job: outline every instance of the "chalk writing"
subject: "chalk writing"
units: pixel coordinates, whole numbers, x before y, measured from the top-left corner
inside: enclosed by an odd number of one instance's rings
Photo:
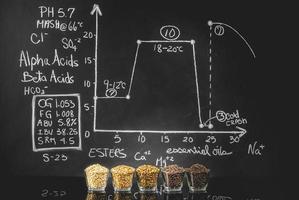
[[[81,149],[81,141],[80,122],[81,116],[80,99],[79,95],[75,94],[69,95],[38,95],[34,96],[32,104],[33,106],[32,130],[33,150],[38,151],[54,149]]]
[[[169,45],[165,46],[161,44],[157,43],[159,44],[154,44],[153,51],[159,53],[180,53],[184,52],[183,47],[184,46],[177,46]]]
[[[105,147],[101,148],[95,147],[93,147],[89,149],[89,153],[88,154],[89,158],[118,158],[123,159],[127,157],[127,153],[126,153],[125,149],[121,148],[107,148]]]
[[[171,155],[174,154],[191,154],[205,156],[228,156],[234,154],[232,153],[234,152],[225,150],[224,147],[219,145],[211,147],[207,144],[202,147],[200,146],[194,146],[190,148],[180,147],[176,147],[168,148],[166,151],[166,153]]]
[[[248,147],[248,151],[246,152],[250,155],[257,156],[261,156],[264,149],[265,149],[265,145],[260,143],[257,141],[256,140],[253,144],[249,144]]]
[[[52,161],[53,162],[64,162],[68,160],[68,156],[66,154],[62,154],[56,153],[54,154],[44,153],[43,152],[42,157],[43,162],[47,163]]]
[[[41,197],[45,198],[54,197],[54,198],[57,197],[65,197],[67,195],[67,191],[65,190],[60,190],[62,189],[56,190],[46,189],[42,189],[41,192]]]
[[[238,110],[234,111],[236,112],[230,113],[226,113],[223,111],[217,111],[216,113],[216,117],[219,122],[222,122],[226,124],[226,126],[234,126],[238,125],[247,124],[247,119],[245,118],[241,118]]]

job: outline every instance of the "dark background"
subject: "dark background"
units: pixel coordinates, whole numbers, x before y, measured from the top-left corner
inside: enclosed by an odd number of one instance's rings
[[[1,145],[1,162],[8,172],[20,175],[55,175],[82,176],[82,170],[90,161],[87,157],[87,147],[94,145],[102,146],[111,143],[110,134],[96,135],[89,140],[83,140],[83,152],[67,152],[72,159],[66,164],[45,166],[40,160],[41,154],[32,152],[31,143],[31,113],[31,97],[23,97],[18,68],[18,58],[20,49],[30,49],[26,43],[28,35],[32,30],[33,20],[37,17],[36,7],[40,5],[75,6],[80,12],[78,18],[84,19],[92,7],[93,3],[99,3],[103,12],[101,36],[102,47],[102,63],[112,66],[132,61],[132,59],[126,61],[127,56],[132,56],[136,46],[135,39],[150,39],[159,37],[159,26],[166,24],[175,24],[182,28],[181,38],[185,39],[192,38],[199,42],[200,46],[196,46],[198,53],[198,59],[202,66],[207,66],[207,39],[208,33],[205,24],[210,19],[227,23],[236,27],[243,33],[255,51],[257,58],[253,59],[248,49],[237,36],[232,33],[224,40],[217,42],[215,63],[223,63],[231,67],[227,70],[220,68],[215,73],[223,76],[216,80],[214,91],[215,96],[215,111],[221,107],[242,110],[249,122],[247,129],[248,133],[242,142],[234,147],[235,152],[240,152],[229,159],[205,158],[200,161],[213,169],[213,176],[237,176],[246,177],[257,176],[274,177],[279,176],[279,155],[282,155],[282,145],[285,139],[285,133],[281,129],[280,111],[284,108],[277,101],[284,95],[283,89],[279,82],[283,82],[283,76],[277,76],[282,66],[277,55],[279,39],[276,27],[281,19],[275,16],[274,5],[252,1],[242,2],[188,1],[77,1],[32,1],[12,0],[10,1],[1,1],[1,28],[0,79]],[[246,154],[248,144],[256,140],[265,143],[266,149],[262,157],[251,157]],[[95,160],[110,166],[122,163],[136,165],[131,157],[125,161]],[[188,165],[199,160],[195,157],[189,158],[183,156],[176,159],[177,163]],[[88,99],[92,93],[83,91],[74,84],[73,88],[66,88],[70,92],[81,92],[84,99]],[[207,85],[202,84],[200,89],[203,94],[203,109],[207,109]],[[90,127],[92,117],[86,114],[82,119],[83,128]],[[150,136],[152,143],[146,144],[159,152],[158,146],[155,142],[154,136]],[[124,134],[126,143],[132,141],[133,135]],[[133,153],[140,148],[145,148],[137,145],[128,150]],[[87,46],[81,49],[83,56],[85,51],[93,51]],[[199,74],[207,74],[204,68],[199,70]],[[62,91],[64,88],[54,88],[52,92]],[[178,141],[178,136],[174,136],[174,141]],[[95,21],[90,21],[92,28]],[[130,64],[127,69],[132,69]]]

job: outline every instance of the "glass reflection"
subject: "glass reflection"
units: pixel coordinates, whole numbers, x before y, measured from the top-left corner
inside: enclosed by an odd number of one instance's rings
[[[210,196],[206,193],[189,193],[188,196],[188,200],[208,200],[209,199],[208,196]]]
[[[164,193],[164,200],[183,200],[184,198],[183,193]]]
[[[113,194],[115,195],[114,196],[113,200],[131,200],[132,198],[132,194],[129,192],[117,192]]]
[[[158,200],[158,194],[156,193],[140,193],[140,200]]]
[[[107,198],[106,193],[104,192],[100,192],[90,191],[87,193],[86,200],[106,200]]]

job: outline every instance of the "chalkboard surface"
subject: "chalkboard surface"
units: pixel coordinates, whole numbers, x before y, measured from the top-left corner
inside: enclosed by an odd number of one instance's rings
[[[249,3],[223,4],[194,1],[179,2],[167,1],[109,1],[60,0],[55,1],[41,0],[12,0],[1,3],[1,105],[1,150],[5,163],[12,173],[20,175],[39,175],[82,176],[84,168],[89,164],[98,162],[108,167],[112,167],[119,164],[126,164],[136,167],[145,163],[161,166],[176,164],[187,167],[195,163],[201,163],[211,168],[211,176],[266,176],[273,175],[276,168],[277,135],[269,114],[272,104],[269,93],[272,92],[269,62],[265,59],[269,54],[266,38],[263,9],[260,4]]]

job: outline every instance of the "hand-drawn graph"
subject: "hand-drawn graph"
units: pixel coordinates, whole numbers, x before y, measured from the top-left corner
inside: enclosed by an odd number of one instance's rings
[[[201,67],[198,61],[196,49],[196,41],[192,39],[185,40],[179,39],[180,35],[180,31],[176,26],[170,25],[161,26],[160,34],[163,39],[153,40],[137,40],[135,55],[131,70],[129,81],[117,81],[101,80],[98,76],[103,67],[98,60],[98,16],[102,16],[99,6],[95,5],[91,13],[92,15],[96,13],[95,59],[95,64],[94,111],[94,132],[129,133],[185,133],[236,134],[241,136],[245,134],[246,130],[238,126],[234,126],[234,130],[226,129],[216,130],[212,123],[215,118],[220,122],[225,120],[225,114],[222,110],[214,113],[209,108],[209,118],[204,121],[201,111],[201,94],[199,89],[200,75],[197,69]],[[216,35],[220,36],[224,34],[224,26],[230,28],[242,38],[255,58],[254,52],[243,36],[237,31],[229,25],[222,23],[209,21],[208,25],[210,29],[210,38],[211,38],[213,30]],[[212,72],[212,48],[210,46],[209,66]],[[209,88],[212,89],[212,73],[209,73]],[[212,106],[211,98],[212,94],[210,90],[209,97],[209,105]],[[100,88],[99,83],[106,86],[104,90]],[[178,77],[178,73],[180,78],[174,80],[173,77]]]

